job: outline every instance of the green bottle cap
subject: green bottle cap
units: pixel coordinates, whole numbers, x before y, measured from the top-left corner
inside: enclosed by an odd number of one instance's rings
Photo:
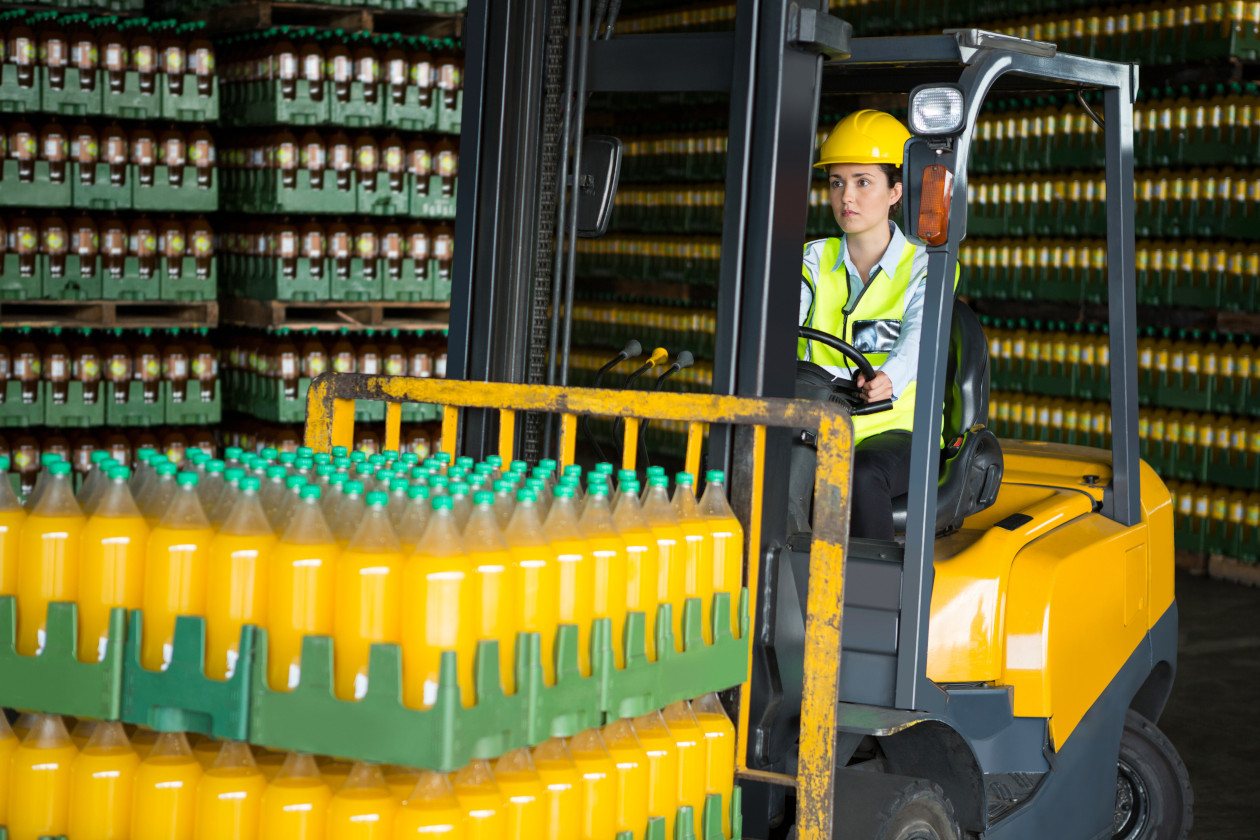
[[[563,484],[553,490],[553,494],[556,499],[572,499],[574,496],[574,489],[573,485]]]
[[[467,496],[471,489],[469,484],[461,481],[462,482],[453,482],[448,485],[448,490],[451,496]]]
[[[206,471],[211,474],[224,473],[226,466],[224,460],[213,459],[206,463]]]
[[[348,455],[347,447],[343,446],[334,446],[331,453],[333,457],[343,457]]]
[[[513,482],[503,479],[494,482],[494,492],[512,492],[514,488]]]
[[[278,478],[282,478],[286,475],[286,471],[285,467],[278,465],[267,466],[265,473],[266,479],[273,480]]]
[[[369,506],[378,507],[383,507],[388,503],[389,497],[387,493],[380,491],[373,491],[366,494],[365,500]]]
[[[335,472],[335,468],[330,464],[324,464],[315,468],[316,475],[322,477],[331,475]]]
[[[49,473],[54,476],[62,476],[69,475],[72,471],[72,466],[68,463],[63,461],[59,461],[48,465]]]
[[[389,483],[389,488],[390,492],[402,491],[406,491],[410,484],[406,478],[394,478]]]
[[[652,466],[647,468],[647,474],[649,479],[654,476],[665,476],[666,474],[665,468],[660,466]]]
[[[430,503],[433,510],[436,511],[444,510],[448,511],[452,509],[453,505],[453,498],[445,495],[441,495],[432,498]]]
[[[682,472],[678,472],[675,476],[675,482],[679,485],[687,485],[689,486],[694,484],[694,476],[689,472],[684,471]]]
[[[226,481],[231,482],[238,482],[245,476],[245,470],[239,467],[234,467],[225,470],[224,476]]]
[[[306,477],[301,475],[292,475],[285,478],[285,485],[287,489],[291,489],[303,486],[307,483]]]
[[[526,488],[517,491],[516,498],[518,502],[524,502],[535,503],[537,500],[536,492],[532,489]]]
[[[315,454],[313,448],[306,446],[299,446],[295,454],[299,457],[311,457]]]
[[[497,470],[501,468],[503,464],[503,459],[497,455],[492,455],[485,458],[485,463]]]
[[[347,475],[343,473],[335,473],[331,475],[330,474],[328,483],[332,486],[339,486],[344,488],[345,483],[349,480]]]
[[[417,498],[427,499],[428,497],[429,490],[427,486],[419,485],[411,485],[407,487],[406,493],[409,500],[413,500]]]
[[[177,477],[177,483],[179,487],[191,486],[196,487],[199,482],[199,477],[196,473],[184,471],[179,473]]]
[[[173,476],[178,472],[178,467],[172,463],[167,462],[156,465],[155,470],[156,474],[160,477]]]
[[[444,488],[448,487],[449,481],[447,477],[439,475],[430,476],[429,481],[429,486]]]
[[[51,452],[44,452],[40,458],[41,466],[49,466],[63,461],[63,457],[59,453]]]
[[[343,487],[343,492],[353,495],[362,495],[364,492],[364,486],[362,482],[357,480],[346,481]]]
[[[279,454],[277,458],[278,462],[283,465],[288,465],[296,463],[297,458],[296,454],[291,452],[285,452]]]
[[[663,475],[653,475],[648,480],[649,487],[668,487],[669,480],[667,476]]]
[[[600,462],[595,465],[594,471],[601,474],[612,475],[615,471],[614,465],[609,462]]]
[[[473,503],[478,506],[486,506],[493,505],[495,501],[494,493],[487,491],[479,491],[473,495]]]
[[[110,480],[128,480],[131,476],[131,471],[128,467],[119,465],[110,468],[107,475]]]
[[[313,458],[315,464],[320,465],[331,464],[333,460],[331,454],[322,452],[320,453],[316,453]]]
[[[705,475],[705,479],[707,483],[723,483],[725,478],[724,472],[721,470],[708,470]]]
[[[267,447],[262,450],[260,454],[266,460],[273,461],[277,458],[278,450],[273,447]]]
[[[148,462],[151,458],[157,454],[156,450],[150,447],[143,447],[136,452],[136,460],[142,463]]]
[[[320,499],[322,494],[322,489],[316,485],[309,485],[309,484],[302,487],[300,491],[300,497],[302,500],[311,499]]]
[[[6,472],[9,470],[11,462],[9,456],[0,456],[0,472]]]
[[[255,476],[247,476],[240,479],[239,487],[242,491],[251,492],[257,492],[260,487],[260,480]]]
[[[105,450],[96,450],[91,453],[90,462],[94,465],[99,463],[102,461],[111,457],[109,452]]]
[[[620,486],[623,494],[638,495],[641,490],[640,483],[636,480],[622,482]]]
[[[440,464],[450,464],[452,460],[451,454],[447,452],[439,452],[434,456]]]

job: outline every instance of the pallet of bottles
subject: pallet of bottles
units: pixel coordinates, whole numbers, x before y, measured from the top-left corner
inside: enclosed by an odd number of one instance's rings
[[[716,316],[711,304],[693,304],[689,306],[646,305],[619,300],[609,295],[610,300],[580,300],[573,304],[573,340],[576,345],[602,346],[618,349],[632,338],[642,341],[644,345],[672,347],[689,350],[698,355],[712,356],[716,330]]]
[[[1228,558],[1256,570],[1260,561],[1260,490],[1247,490],[1171,479],[1167,484],[1173,497],[1176,543],[1178,550],[1203,555]],[[1251,576],[1253,585],[1258,578],[1253,570]]]
[[[722,473],[712,470],[697,501],[689,474],[680,472],[672,500],[664,470],[650,467],[642,500],[635,471],[620,471],[613,505],[611,463],[594,468],[583,491],[579,466],[557,478],[554,462],[542,461],[529,478],[527,464],[408,454],[347,452],[338,447],[331,453],[226,450],[222,461],[196,449],[186,453],[185,470],[151,448],[136,451],[136,473],[101,451],[76,493],[71,464],[48,452],[24,507],[0,484],[0,508],[8,522],[0,549],[0,672],[23,677],[0,685],[0,704],[98,716],[280,747],[450,770],[478,756],[489,757],[623,717],[635,716],[744,681],[748,660],[748,606],[742,578],[742,529],[726,502]]]
[[[720,265],[720,237],[613,234],[597,239],[580,239],[577,245],[577,271],[583,278],[604,279],[614,278],[629,281],[672,282],[713,286],[717,284]]]
[[[411,765],[352,762],[344,758],[278,750],[183,732],[125,725],[119,721],[24,712],[10,722],[0,714],[0,832],[15,840],[39,837],[128,837],[138,840],[202,837],[217,840],[344,838],[482,837],[504,840],[581,836],[597,840],[734,840],[742,835],[741,793],[734,783],[735,730],[716,696],[709,694],[639,717],[625,718],[488,759],[474,759],[448,773]]]

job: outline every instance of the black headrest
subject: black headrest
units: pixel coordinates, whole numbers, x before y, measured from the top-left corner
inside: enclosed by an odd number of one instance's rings
[[[976,424],[988,425],[989,401],[989,364],[988,343],[978,319],[963,301],[955,300],[952,316],[951,341],[946,377],[944,424],[944,439],[948,444]]]

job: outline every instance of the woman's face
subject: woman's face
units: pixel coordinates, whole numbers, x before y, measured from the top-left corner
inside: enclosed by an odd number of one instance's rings
[[[890,188],[888,176],[875,164],[833,164],[829,169],[829,185],[831,206],[837,223],[846,235],[859,235],[887,224],[890,209],[901,199],[903,186],[899,183]]]

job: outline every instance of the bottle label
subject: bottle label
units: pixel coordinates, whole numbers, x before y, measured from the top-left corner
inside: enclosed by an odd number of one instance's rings
[[[427,148],[421,147],[412,151],[410,155],[410,162],[412,173],[419,177],[427,177],[431,174],[432,168],[432,160],[430,152]]]
[[[353,372],[354,368],[354,359],[353,355],[346,353],[338,353],[335,358],[333,363],[334,371],[340,373],[346,373]]]
[[[410,79],[411,83],[421,88],[426,88],[431,87],[433,83],[431,62],[426,61],[420,61],[411,65],[410,70]]]
[[[452,151],[446,150],[438,153],[437,166],[438,174],[443,177],[450,177],[455,175],[457,170],[457,159],[456,154]]]
[[[286,52],[280,55],[278,60],[279,78],[283,80],[295,80],[298,75],[298,58],[294,53]]]
[[[370,172],[375,171],[378,167],[378,151],[375,145],[364,145],[359,147],[357,157],[357,162],[359,169]]]
[[[303,61],[303,74],[306,81],[317,82],[323,79],[323,63],[319,54],[308,54]]]
[[[169,75],[181,75],[185,69],[185,56],[184,49],[180,46],[169,46],[163,52],[163,61],[164,71]]]
[[[137,70],[141,73],[149,73],[154,71],[155,60],[154,47],[143,45],[136,48],[132,56],[133,62]]]
[[[319,171],[326,167],[326,156],[324,146],[314,143],[305,145],[302,147],[300,155],[300,163],[303,168]]]
[[[393,355],[386,357],[384,368],[387,375],[403,375],[405,372],[405,361],[400,357]]]
[[[291,353],[285,353],[280,356],[279,371],[282,379],[294,378],[298,375],[297,370],[297,360]]]
[[[307,355],[306,368],[309,376],[313,378],[323,374],[327,369],[327,364],[326,359],[323,355],[317,354],[311,354]]]
[[[186,379],[188,375],[188,364],[185,356],[171,356],[169,363],[169,377],[173,379]]]

